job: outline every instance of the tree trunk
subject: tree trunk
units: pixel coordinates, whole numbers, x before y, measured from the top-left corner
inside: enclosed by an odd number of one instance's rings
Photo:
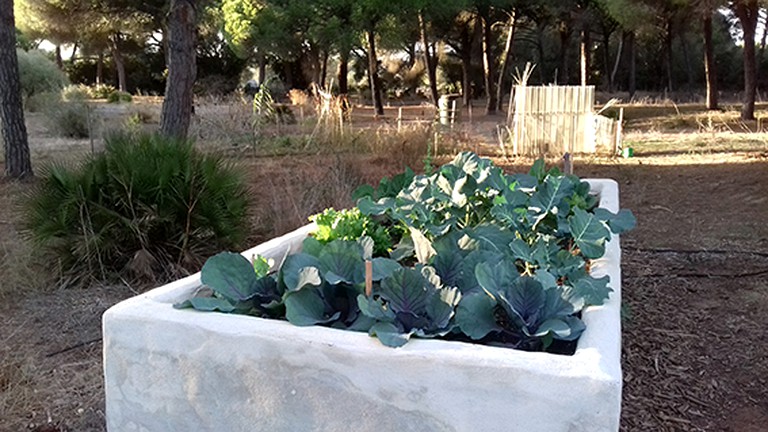
[[[289,88],[294,88],[293,65],[290,61],[281,61],[281,65],[283,72],[285,85]]]
[[[558,80],[557,84],[561,85],[565,85],[569,84],[570,69],[569,57],[570,34],[571,30],[568,22],[562,20],[559,25],[560,47],[560,62],[557,80]]]
[[[103,79],[104,53],[100,51],[98,55],[96,69],[96,74],[95,81],[96,85],[100,85],[104,83]]]
[[[590,47],[591,43],[590,30],[586,26],[581,30],[580,45],[580,80],[581,86],[586,86],[588,83],[588,77],[590,66]]]
[[[629,31],[627,34],[627,42],[629,66],[628,69],[628,86],[629,100],[633,99],[636,92],[636,37],[633,31]]]
[[[755,120],[754,113],[756,93],[756,72],[755,37],[756,27],[758,18],[759,8],[757,0],[742,0],[733,3],[734,10],[741,24],[744,35],[744,78],[745,92],[741,115],[741,120]]]
[[[265,55],[259,55],[258,59],[257,80],[258,84],[261,85],[265,83],[266,79],[266,71],[267,63]]]
[[[537,24],[536,39],[536,50],[537,54],[538,64],[543,66],[538,67],[539,73],[539,80],[542,85],[546,82],[546,79],[543,65],[545,64],[544,41],[544,35],[546,27],[547,26],[543,23]],[[555,82],[557,80],[557,70],[554,77]]]
[[[13,10],[13,0],[0,0],[0,59],[4,59],[0,63],[0,134],[2,138],[5,157],[5,176],[14,179],[22,179],[33,175],[31,164],[26,127],[24,121],[18,63],[16,52],[16,37]]]
[[[611,33],[603,29],[602,35],[603,39],[602,43],[603,47],[603,56],[604,68],[603,72],[605,77],[604,80],[605,87],[608,92],[611,93],[613,92],[613,77],[611,73],[610,60],[610,37]]]
[[[683,54],[683,58],[686,66],[687,80],[686,85],[686,89],[689,93],[692,91],[694,84],[694,71],[692,65],[693,63],[690,58],[690,52],[687,39],[686,40],[685,34],[681,34],[679,37]]]
[[[667,81],[666,86],[668,93],[674,91],[672,69],[672,46],[673,38],[672,25],[671,21],[667,23],[666,33],[664,39],[664,67]]]
[[[431,95],[433,103],[436,107],[438,105],[439,93],[438,94],[436,72],[437,61],[430,52],[430,44],[427,35],[426,24],[421,11],[418,14],[420,36],[423,48],[425,64],[426,65]]]
[[[342,95],[346,95],[348,92],[348,70],[349,54],[349,50],[342,49],[340,56],[340,60],[338,72],[338,81],[339,93]]]
[[[309,83],[321,84],[322,71],[323,67],[323,53],[318,47],[313,44],[311,44],[309,48],[305,53],[305,59],[303,62],[299,61],[300,69],[302,72],[303,81],[309,81]],[[306,88],[306,86],[296,87],[297,88]]]
[[[610,78],[611,88],[613,89],[616,81],[616,77],[622,57],[624,41],[624,34],[619,39],[617,50],[616,58],[615,59],[613,68],[611,72]]]
[[[72,53],[69,60],[69,61],[71,65],[75,65],[74,64],[76,60],[76,56],[78,47],[78,43],[76,42],[73,44]]]
[[[471,70],[472,68],[472,39],[471,37],[469,23],[462,28],[460,33],[461,45],[460,53],[462,68],[462,83],[463,101],[465,106],[469,106],[472,102],[473,95],[472,90]]]
[[[713,11],[710,10],[704,18],[703,21],[704,48],[705,64],[706,86],[706,105],[708,110],[718,110],[718,89],[716,67],[714,56],[712,25],[712,15]]]
[[[368,67],[370,87],[372,96],[375,113],[375,115],[383,115],[384,113],[379,79],[378,76],[378,62],[375,45],[375,33],[372,25],[367,32],[368,46],[369,44],[368,57],[369,63]]]
[[[514,10],[510,15],[507,24],[508,28],[504,51],[503,51],[499,68],[498,79],[496,91],[497,106],[497,110],[501,112],[503,103],[504,80],[506,72],[506,68],[511,52],[517,25],[515,14]]]
[[[484,81],[487,99],[486,110],[486,114],[495,114],[497,105],[496,101],[494,64],[493,51],[493,37],[492,24],[490,14],[490,10],[486,9],[481,15],[483,30],[483,49]]]
[[[55,62],[57,66],[59,69],[63,70],[63,62],[61,49],[60,45],[56,45],[55,50]]]
[[[127,87],[125,67],[120,46],[120,41],[121,37],[119,33],[116,33],[110,39],[110,48],[117,73],[118,79],[118,90],[125,92],[127,92]]]
[[[193,107],[193,87],[196,77],[196,6],[194,0],[171,0],[168,25],[169,46],[168,65],[169,72],[162,109],[160,129],[161,133],[167,136],[186,138],[191,119]]]
[[[321,72],[320,79],[320,83],[321,87],[325,88],[326,87],[327,75],[327,71],[328,61],[329,55],[327,50],[324,50],[322,56]]]

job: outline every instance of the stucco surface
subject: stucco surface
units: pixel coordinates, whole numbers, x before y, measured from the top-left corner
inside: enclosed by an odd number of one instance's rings
[[[547,431],[618,431],[621,393],[620,344],[620,252],[618,238],[608,243],[606,255],[593,266],[594,275],[610,274],[614,291],[607,304],[584,311],[583,318],[587,326],[574,356],[533,353],[454,342],[415,339],[399,349],[388,348],[364,334],[319,327],[296,327],[286,322],[249,317],[173,309],[171,304],[189,297],[200,284],[198,274],[125,301],[108,310],[103,317],[105,386],[108,430],[115,431]],[[295,251],[310,227],[306,227],[243,253],[270,255],[280,260],[288,247]],[[593,190],[601,194],[601,206],[618,211],[618,190],[615,181],[592,181]]]

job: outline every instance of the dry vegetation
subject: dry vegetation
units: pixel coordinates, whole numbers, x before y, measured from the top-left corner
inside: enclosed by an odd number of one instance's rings
[[[764,183],[768,176],[768,134],[753,132],[759,125],[738,123],[733,110],[711,115],[695,105],[671,106],[626,106],[627,131],[625,144],[635,148],[634,159],[578,158],[575,173],[585,177],[611,177],[620,181],[623,206],[634,210],[640,226],[623,239],[625,312],[624,347],[625,384],[622,431],[707,430],[758,431],[768,422],[768,347],[760,340],[768,323],[768,286],[765,281],[768,274],[768,197]],[[306,109],[293,124],[253,125],[250,107],[239,101],[211,100],[199,105],[193,132],[202,148],[225,152],[245,166],[253,193],[251,243],[259,242],[305,223],[307,216],[328,206],[349,206],[349,193],[358,185],[400,171],[405,164],[422,170],[427,152],[443,155],[466,149],[497,157],[496,125],[502,117],[477,118],[437,137],[429,120],[433,113],[424,107],[409,107],[407,120],[397,125],[398,109],[390,109],[386,118],[375,120],[364,116],[365,108],[353,108],[351,122],[340,128],[319,126],[314,116],[315,108],[299,94],[293,97]],[[64,289],[58,284],[56,263],[40,258],[23,242],[18,206],[29,184],[0,183],[0,313],[4,318],[0,324],[0,430],[98,431],[104,428],[101,368],[100,315],[108,306],[149,287],[122,285]],[[159,111],[158,101],[136,98],[132,105],[94,107],[98,117],[95,139],[62,139],[45,130],[40,113],[28,117],[34,163],[75,162],[102,146],[101,133],[115,127],[155,128]],[[525,170],[531,161],[496,159],[511,170]]]

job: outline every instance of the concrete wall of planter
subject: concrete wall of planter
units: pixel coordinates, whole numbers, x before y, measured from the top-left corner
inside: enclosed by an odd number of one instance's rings
[[[295,327],[287,322],[250,317],[174,309],[171,304],[189,298],[200,285],[199,273],[119,303],[104,314],[103,321],[107,429],[113,432],[148,431],[268,431],[272,432],[343,431],[547,431],[618,431],[622,383],[620,360],[620,250],[617,236],[607,246],[606,255],[593,265],[593,275],[610,275],[613,292],[606,305],[589,308],[582,316],[587,327],[573,356],[534,353],[456,342],[415,339],[399,349],[388,348],[366,334],[319,327]],[[288,249],[296,251],[309,230],[308,226],[244,252],[249,258],[254,252],[280,259]],[[618,212],[618,184],[610,180],[590,180],[593,191],[600,194],[600,206]]]

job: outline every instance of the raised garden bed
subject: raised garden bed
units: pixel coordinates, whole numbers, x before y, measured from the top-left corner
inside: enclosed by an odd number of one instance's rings
[[[191,298],[201,285],[199,273],[120,303],[104,314],[104,362],[108,428],[113,431],[150,430],[205,430],[334,431],[338,430],[553,431],[618,431],[621,395],[620,340],[620,249],[617,235],[606,244],[605,256],[590,263],[593,277],[609,275],[613,292],[602,306],[586,308],[580,315],[586,327],[572,356],[520,351],[461,342],[414,339],[396,350],[365,334],[316,326],[299,328],[285,321],[175,309],[172,305]],[[288,251],[297,252],[311,225],[242,253],[248,258],[255,254],[280,260]],[[618,213],[618,187],[612,180],[589,180],[592,192],[599,194],[600,207]]]
[[[377,429],[383,422],[398,428],[416,424],[420,430],[470,430],[478,424],[489,430],[507,430],[513,422],[525,430],[616,429],[620,404],[617,234],[632,228],[635,222],[629,210],[618,210],[618,189],[613,181],[584,182],[536,162],[528,174],[508,174],[473,153],[463,153],[433,173],[416,176],[410,171],[381,182],[378,188],[363,187],[356,191],[357,207],[340,212],[330,209],[312,218],[317,223],[243,253],[223,253],[209,259],[198,278],[189,278],[129,302],[138,303],[128,314],[105,315],[105,358],[108,418],[175,423],[138,428],[202,428],[185,422],[206,422],[203,429],[239,429],[249,422],[266,423],[265,429],[300,430]],[[117,384],[118,403],[111,402],[110,354],[129,346],[118,358],[123,384]],[[125,332],[116,346],[110,334],[110,321],[127,321],[115,328]],[[141,391],[146,384],[153,387],[143,399]],[[127,416],[120,413],[126,408],[137,410]],[[199,314],[186,308],[215,313]],[[238,317],[230,322],[223,313]],[[133,380],[148,380],[137,387]],[[139,362],[129,363],[138,352]],[[519,355],[513,349],[532,352]]]

